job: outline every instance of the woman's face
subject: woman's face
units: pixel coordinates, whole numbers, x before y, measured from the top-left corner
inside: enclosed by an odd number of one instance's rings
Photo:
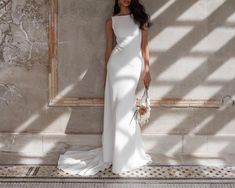
[[[128,7],[131,3],[131,0],[119,0],[120,6]]]

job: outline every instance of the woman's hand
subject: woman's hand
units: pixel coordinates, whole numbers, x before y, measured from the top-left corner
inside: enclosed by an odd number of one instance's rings
[[[151,80],[151,76],[149,71],[145,71],[144,74],[144,79],[143,79],[145,87],[148,88],[149,88],[149,87]]]

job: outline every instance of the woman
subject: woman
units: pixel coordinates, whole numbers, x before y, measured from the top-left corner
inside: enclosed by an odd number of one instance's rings
[[[116,0],[114,11],[114,16],[106,22],[106,26],[107,44],[105,60],[106,60],[105,67],[106,72],[105,95],[104,123],[102,139],[103,147],[103,155],[104,161],[112,163],[112,170],[114,173],[118,173],[138,168],[151,161],[149,155],[145,154],[140,132],[140,128],[134,120],[129,124],[135,110],[135,92],[141,72],[142,66],[144,62],[144,85],[148,88],[151,80],[149,68],[148,31],[148,27],[150,26],[149,17],[145,12],[143,5],[140,4],[138,0]],[[117,45],[112,51],[112,46],[113,36],[116,36]]]
[[[92,175],[112,165],[112,172],[118,174],[127,171],[133,170],[152,162],[151,156],[145,153],[140,128],[136,121],[131,121],[136,109],[135,99],[135,92],[140,76],[142,67],[144,64],[144,86],[148,89],[151,79],[149,65],[148,29],[151,25],[149,17],[144,8],[139,2],[139,0],[116,0],[115,3],[113,16],[106,21],[106,37],[107,41],[106,45],[105,62],[105,87],[104,110],[104,121],[102,139],[102,147],[89,150],[84,150],[68,151],[59,157],[58,168],[72,174],[78,174],[83,176]],[[116,37],[116,45],[113,50],[113,37]]]

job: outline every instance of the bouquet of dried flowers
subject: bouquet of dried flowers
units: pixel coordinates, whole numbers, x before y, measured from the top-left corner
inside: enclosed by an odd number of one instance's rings
[[[140,105],[136,107],[135,114],[134,112],[133,118],[134,116],[136,120],[140,127],[146,126],[149,121],[150,117],[151,106],[150,108],[150,99],[148,93],[148,88],[145,87],[144,93],[143,94],[140,100]]]

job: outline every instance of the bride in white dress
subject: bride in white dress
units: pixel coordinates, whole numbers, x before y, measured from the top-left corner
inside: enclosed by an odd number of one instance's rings
[[[59,157],[57,168],[71,174],[85,176],[94,175],[99,171],[101,171],[111,166],[113,173],[118,174],[126,171],[130,171],[153,162],[150,155],[146,153],[139,125],[132,118],[136,109],[136,99],[135,94],[137,85],[141,74],[142,66],[144,66],[144,86],[148,88],[151,80],[149,65],[148,32],[151,23],[143,5],[137,0],[116,0],[115,3],[113,16],[106,21],[106,35],[105,72],[105,85],[104,108],[104,115],[102,139],[102,147],[90,149],[79,149],[67,151]],[[113,49],[113,37],[116,37],[116,45]]]

